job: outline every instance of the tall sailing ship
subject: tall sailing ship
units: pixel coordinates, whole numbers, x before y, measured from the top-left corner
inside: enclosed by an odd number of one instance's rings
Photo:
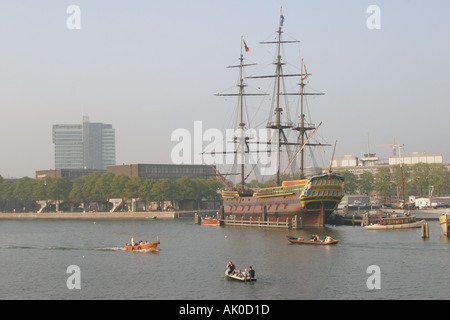
[[[225,185],[225,189],[219,191],[223,199],[223,213],[224,217],[234,216],[238,219],[248,219],[257,217],[271,221],[275,220],[284,221],[288,219],[301,218],[303,226],[323,226],[326,218],[336,209],[343,196],[344,178],[334,173],[330,170],[325,173],[306,177],[304,166],[304,147],[309,146],[323,146],[324,144],[309,142],[321,124],[317,126],[306,122],[304,111],[304,99],[309,95],[319,95],[323,93],[315,93],[305,92],[306,80],[309,75],[301,59],[300,73],[290,74],[283,74],[283,67],[286,63],[282,57],[282,45],[297,42],[283,39],[284,16],[280,10],[280,21],[275,41],[260,42],[263,44],[271,44],[276,45],[275,74],[267,76],[252,76],[245,79],[270,78],[274,80],[274,93],[272,101],[272,112],[265,126],[271,133],[271,141],[267,141],[275,163],[274,178],[276,186],[249,190],[245,188],[245,179],[251,174],[245,171],[245,154],[250,154],[255,149],[250,147],[252,143],[261,144],[263,142],[253,142],[251,135],[247,133],[246,120],[244,116],[244,96],[261,95],[245,93],[244,67],[254,64],[244,63],[243,48],[249,50],[244,40],[241,38],[241,53],[238,65],[229,66],[239,68],[240,77],[238,84],[239,92],[235,94],[216,94],[220,96],[238,96],[238,128],[237,133],[233,140],[238,146],[235,152],[236,161],[241,156],[240,167],[240,182],[237,188],[231,188],[221,174],[217,171],[219,177]],[[299,97],[300,111],[295,122],[288,118],[290,112],[286,102],[286,98],[293,95]],[[283,84],[286,77],[294,77],[300,81],[299,91],[292,93],[286,92]],[[286,173],[295,171],[291,168],[292,162],[299,162],[298,179],[282,181]],[[288,156],[286,169],[282,170],[282,161],[281,156],[285,152]]]

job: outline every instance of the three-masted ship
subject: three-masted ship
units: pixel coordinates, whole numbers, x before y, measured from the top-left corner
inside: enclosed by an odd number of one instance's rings
[[[233,216],[238,219],[248,219],[257,217],[271,221],[275,220],[284,221],[288,219],[301,218],[303,225],[323,226],[327,217],[336,209],[343,196],[344,177],[331,172],[331,166],[329,172],[306,177],[304,167],[304,146],[319,146],[323,144],[309,142],[320,125],[316,126],[306,122],[304,111],[304,98],[308,95],[319,95],[323,93],[311,93],[305,92],[305,81],[309,75],[301,59],[300,73],[292,74],[283,74],[283,67],[285,63],[282,57],[282,45],[299,41],[282,40],[284,17],[280,11],[280,20],[276,41],[261,42],[261,44],[271,44],[276,45],[275,74],[267,76],[257,76],[245,77],[246,79],[267,78],[274,78],[274,95],[272,101],[272,111],[269,120],[266,124],[266,128],[272,132],[270,146],[276,167],[274,178],[276,186],[249,190],[245,188],[246,175],[244,161],[240,161],[240,183],[237,188],[230,188],[223,177],[220,177],[227,188],[220,191],[223,199],[223,218]],[[251,151],[252,138],[246,134],[246,126],[244,114],[244,96],[261,95],[245,93],[246,84],[244,80],[243,68],[252,65],[244,62],[242,46],[248,51],[245,41],[241,38],[241,48],[240,63],[232,67],[239,68],[240,78],[238,84],[239,92],[235,94],[217,94],[229,96],[234,95],[238,97],[238,104],[239,114],[237,136],[233,138],[235,143],[239,145],[236,152],[236,159]],[[292,121],[287,118],[289,112],[284,104],[288,95],[296,95],[300,100],[300,113],[297,117],[297,121]],[[290,93],[286,92],[283,85],[285,77],[294,77],[300,80],[300,88],[298,92]],[[297,173],[298,179],[292,180],[283,180],[284,175],[294,161],[300,162],[300,167]],[[287,165],[283,172],[281,166],[282,162],[281,156],[285,152],[288,156]],[[295,139],[289,139],[290,133],[294,133]]]

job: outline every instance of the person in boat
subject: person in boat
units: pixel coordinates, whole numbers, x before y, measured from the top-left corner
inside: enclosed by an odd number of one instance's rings
[[[247,274],[247,277],[250,278],[255,278],[255,272],[252,267],[253,266],[249,266],[249,270]]]
[[[244,277],[244,276],[240,269],[239,269],[235,275],[239,277]]]
[[[235,266],[230,260],[227,265],[228,270],[229,268],[228,274],[234,274],[235,272]]]
[[[334,240],[333,238],[328,235],[327,235],[324,241],[325,242],[330,242]]]
[[[131,246],[134,246],[135,244],[135,240],[134,236],[132,236],[131,241]]]

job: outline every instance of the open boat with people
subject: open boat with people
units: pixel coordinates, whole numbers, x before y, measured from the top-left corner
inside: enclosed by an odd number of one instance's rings
[[[381,218],[375,221],[378,223],[363,226],[367,230],[400,230],[414,228],[420,228],[425,221],[426,220],[416,221],[416,217],[412,216],[407,216],[403,217]]]
[[[134,242],[134,237],[132,237],[131,245],[126,243],[125,242],[124,247],[126,251],[148,252],[158,252],[159,248],[158,247],[160,243],[159,239],[158,237],[156,242],[150,242],[144,241],[146,242],[141,241],[137,243]]]
[[[299,244],[319,245],[330,245],[337,244],[338,242],[338,240],[332,238],[328,239],[328,236],[324,241],[312,239],[306,240],[302,238],[298,238],[287,235],[285,236],[288,241],[292,243]]]
[[[247,274],[239,273],[232,273],[230,272],[230,268],[227,268],[225,272],[225,276],[231,279],[239,281],[246,282],[256,281],[256,278],[254,277],[250,277],[248,273]]]

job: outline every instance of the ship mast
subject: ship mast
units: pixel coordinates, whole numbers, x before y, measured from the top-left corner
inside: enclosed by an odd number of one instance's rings
[[[245,43],[243,38],[241,35],[241,43],[239,63],[240,64],[228,66],[227,68],[239,68],[239,81],[237,85],[239,89],[238,94],[216,94],[216,96],[238,96],[238,107],[239,117],[238,121],[239,133],[239,137],[235,137],[233,142],[238,144],[238,150],[235,155],[240,156],[240,192],[244,194],[245,172],[245,153],[248,153],[248,142],[249,138],[246,136],[245,129],[246,124],[244,117],[244,96],[261,96],[267,94],[249,94],[245,93],[245,88],[247,85],[244,81],[244,67],[255,65],[255,63],[248,63],[244,64],[243,48],[245,45],[245,51],[249,50]]]
[[[283,77],[300,76],[302,74],[283,74],[283,68],[284,62],[282,62],[281,49],[281,44],[286,43],[296,43],[300,41],[288,41],[282,40],[282,27],[284,23],[284,16],[280,7],[280,20],[277,32],[277,41],[269,41],[259,42],[262,44],[277,44],[277,55],[274,63],[276,67],[275,75],[269,76],[254,76],[248,78],[266,78],[275,77],[275,107],[274,111],[275,117],[275,122],[268,121],[266,127],[277,131],[276,141],[277,161],[277,170],[275,176],[275,181],[277,185],[280,185],[281,154],[281,145],[298,145],[298,143],[289,143],[283,129],[292,128],[292,123],[288,121],[284,123],[281,121],[281,117],[283,110],[281,106],[281,96],[284,95],[281,88],[281,80]]]
[[[306,132],[317,128],[312,124],[305,123],[304,100],[304,96],[309,95],[323,95],[323,93],[311,93],[303,91],[306,84],[304,80],[310,75],[306,71],[306,67],[301,59],[301,70],[299,74],[283,74],[283,67],[286,63],[282,61],[281,50],[281,45],[287,43],[297,43],[300,41],[292,40],[282,40],[282,29],[284,22],[284,17],[282,13],[282,8],[280,8],[280,21],[277,32],[277,37],[276,41],[269,41],[259,42],[262,44],[277,44],[277,55],[274,63],[276,66],[275,75],[267,76],[253,76],[247,78],[266,78],[275,77],[275,107],[274,111],[275,117],[275,122],[268,121],[266,127],[277,131],[276,145],[277,151],[277,171],[275,175],[276,184],[280,186],[280,175],[281,147],[290,145],[297,146],[302,146],[300,149],[300,177],[304,178],[304,145],[313,146],[329,146],[329,144],[313,143],[308,143],[309,140]],[[294,124],[289,120],[286,122],[282,122],[281,118],[283,111],[281,104],[281,97],[286,95],[300,95],[300,120],[298,124]],[[281,86],[281,79],[285,77],[300,77],[300,92],[292,93],[283,92]],[[288,142],[284,129],[290,129],[299,131],[299,138],[297,142]]]

